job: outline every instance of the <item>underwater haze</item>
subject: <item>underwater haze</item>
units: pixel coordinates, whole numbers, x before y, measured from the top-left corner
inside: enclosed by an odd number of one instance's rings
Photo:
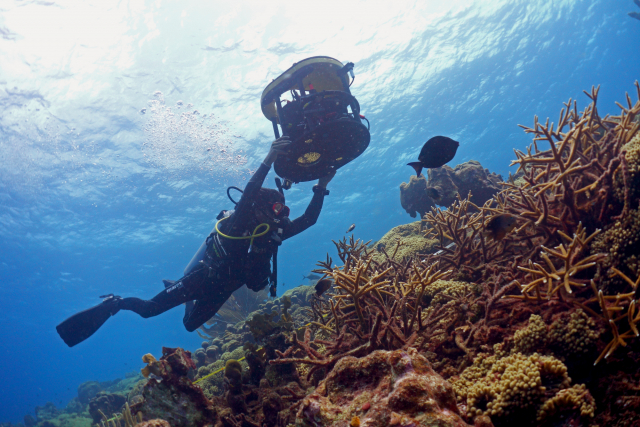
[[[163,288],[161,279],[177,279],[212,227],[219,210],[231,208],[224,190],[231,185],[243,187],[268,150],[274,138],[271,124],[261,113],[260,96],[266,85],[297,61],[317,54],[355,63],[355,80],[351,88],[371,126],[371,142],[366,152],[337,172],[317,224],[280,247],[278,293],[304,283],[303,279],[328,252],[335,258],[334,240],[341,239],[352,223],[356,238],[376,241],[393,226],[413,221],[400,205],[399,185],[415,172],[405,164],[415,160],[424,142],[434,135],[446,135],[461,142],[452,166],[472,159],[507,178],[514,148],[523,150],[532,140],[517,125],[532,126],[534,115],[555,120],[561,104],[573,97],[581,110],[590,102],[582,92],[600,84],[599,110],[602,114],[619,112],[615,105],[640,77],[640,22],[626,15],[636,7],[631,0],[324,1],[41,1],[3,0],[0,4],[0,380],[0,422],[18,422],[48,401],[62,408],[76,395],[78,385],[88,380],[107,381],[141,369],[143,353],[159,354],[161,346],[195,348],[203,339],[183,329],[183,306],[148,320],[122,311],[86,341],[69,349],[56,333],[55,326],[73,313],[97,304],[104,293],[149,298]],[[285,193],[294,218],[302,214],[312,196],[312,183],[301,183]],[[275,188],[272,170],[264,183]]]

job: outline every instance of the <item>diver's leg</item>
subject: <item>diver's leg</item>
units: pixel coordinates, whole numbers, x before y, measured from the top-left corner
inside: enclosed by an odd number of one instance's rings
[[[144,300],[133,297],[122,299],[119,303],[120,309],[133,311],[142,317],[147,318],[155,316],[165,312],[185,302],[188,304],[203,293],[201,288],[209,282],[206,269],[200,268],[190,273],[166,288],[155,296],[150,300]]]
[[[197,299],[190,310],[188,302],[183,321],[183,323],[188,332],[192,332],[205,323],[209,319],[214,316],[231,295],[238,287],[219,285],[213,285],[204,290],[206,293]]]

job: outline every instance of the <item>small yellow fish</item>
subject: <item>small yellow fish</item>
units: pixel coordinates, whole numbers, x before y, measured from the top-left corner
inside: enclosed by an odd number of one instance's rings
[[[513,215],[507,214],[500,214],[492,217],[485,225],[485,229],[484,234],[485,238],[490,238],[497,242],[501,240],[516,227],[517,217]]]
[[[360,427],[360,418],[356,415],[357,416],[353,416],[352,421],[351,419],[350,427]]]

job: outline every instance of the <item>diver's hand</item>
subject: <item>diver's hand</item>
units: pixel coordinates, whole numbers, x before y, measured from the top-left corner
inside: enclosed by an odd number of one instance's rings
[[[291,142],[290,138],[287,136],[282,136],[273,142],[269,151],[263,163],[270,166],[274,163],[278,155],[278,154],[287,152]]]
[[[325,176],[320,178],[317,185],[322,188],[326,188],[327,184],[332,180],[335,175],[337,170],[333,169],[330,173]]]

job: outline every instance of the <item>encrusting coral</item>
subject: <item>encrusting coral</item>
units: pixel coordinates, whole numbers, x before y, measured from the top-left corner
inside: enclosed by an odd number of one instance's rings
[[[386,351],[378,350],[362,358],[350,356],[341,359],[335,367],[311,394],[301,402],[296,417],[296,425],[300,427],[344,425],[376,427],[397,426],[466,426],[459,413],[451,386],[434,372],[426,359],[413,348],[406,350]]]

